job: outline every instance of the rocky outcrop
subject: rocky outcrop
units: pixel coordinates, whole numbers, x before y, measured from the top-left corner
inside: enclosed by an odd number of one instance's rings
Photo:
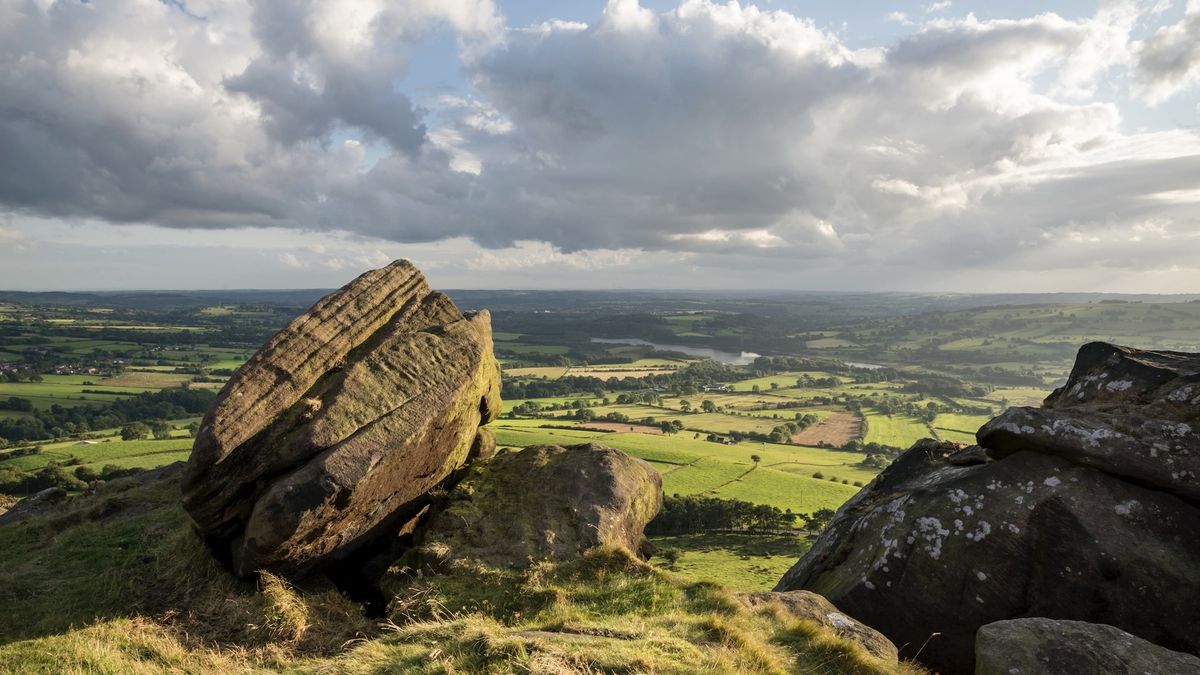
[[[757,592],[740,594],[739,598],[752,609],[777,604],[794,618],[812,621],[830,630],[839,637],[858,644],[875,656],[892,663],[898,662],[898,651],[895,645],[877,630],[865,625],[842,612],[825,598],[817,594],[806,591],[794,591],[776,592]]]
[[[50,487],[22,499],[6,511],[0,514],[0,526],[9,525],[22,522],[42,513],[54,506],[67,500],[68,496],[66,491],[60,487]]]
[[[421,530],[421,558],[437,567],[468,560],[509,568],[524,568],[541,560],[569,560],[596,546],[619,546],[646,554],[645,526],[661,510],[662,478],[647,462],[593,442],[569,447],[535,446],[518,452],[504,451],[488,461],[475,464],[468,475],[453,490],[446,503]]]
[[[987,424],[978,432],[978,443],[1000,458],[1023,450],[1051,454],[1157,490],[1162,490],[1189,500],[1200,500],[1200,355],[1135,350],[1098,342],[1083,346],[1067,384],[1048,397],[1043,408],[1011,408]]]
[[[1027,618],[990,623],[979,629],[976,640],[976,675],[1039,675],[1046,672],[1061,675],[1094,675],[1098,673],[1117,675],[1193,675],[1200,672],[1200,658],[1160,647],[1111,626],[1074,621],[1054,620],[1042,618]]]
[[[954,445],[922,440],[843,507],[811,549],[780,581],[776,590],[806,589],[822,594],[850,614],[884,633],[910,657],[923,647],[919,660],[943,672],[969,672],[974,664],[974,635],[979,626],[1006,619],[1035,616],[1109,624],[1168,648],[1196,653],[1200,647],[1200,523],[1191,464],[1200,447],[1193,431],[1200,406],[1199,356],[1165,352],[1146,352],[1099,344],[1085,345],[1067,384],[1048,398],[1044,409],[1015,408],[986,425],[977,435],[980,446],[963,451]]]
[[[269,340],[226,385],[201,426],[183,478],[183,504],[197,526],[221,552],[227,552],[235,572],[245,575],[260,569],[297,577],[342,557],[384,532],[400,530],[426,505],[424,497],[473,455],[495,445],[479,428],[499,413],[499,369],[492,353],[490,318],[486,312],[464,316],[445,295],[430,290],[419,270],[404,260],[369,272],[321,300]]]

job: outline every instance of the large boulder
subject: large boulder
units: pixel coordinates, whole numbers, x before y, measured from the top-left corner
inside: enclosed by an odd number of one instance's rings
[[[1093,675],[1100,673],[1115,675],[1193,675],[1200,672],[1200,658],[1158,646],[1111,626],[1074,621],[1058,620],[1036,617],[995,622],[984,626],[978,631],[976,641],[976,675],[1040,675],[1044,673],[1059,675]]]
[[[537,446],[518,451],[502,451],[492,459],[475,464],[421,531],[421,551],[424,560],[438,567],[474,560],[497,567],[524,568],[540,560],[569,560],[596,546],[620,546],[639,554],[648,552],[643,528],[659,513],[662,501],[662,477],[646,462],[593,442],[574,446]]]
[[[978,430],[977,441],[997,457],[1028,450],[1064,457],[1073,463],[1090,467],[1191,500],[1200,499],[1200,355],[1136,350],[1097,342],[1083,346],[1067,384],[1050,395],[1042,408],[1011,408]]]
[[[486,311],[464,316],[445,295],[430,290],[421,273],[405,260],[368,272],[321,300],[269,340],[226,385],[202,423],[182,482],[183,504],[198,527],[243,576],[261,569],[296,577],[343,557],[381,534],[403,528],[424,507],[426,494],[490,442],[479,429],[499,413],[499,368],[492,352],[490,318]]]
[[[1196,480],[1189,467],[1200,447],[1191,430],[1200,400],[1192,402],[1198,359],[1191,355],[1139,351],[1093,343],[1085,347],[1067,385],[1048,398],[1046,408],[1013,410],[986,425],[977,435],[981,447],[956,452],[957,446],[928,441],[918,443],[840,510],[806,556],[784,575],[775,590],[807,589],[823,595],[850,614],[885,633],[910,658],[921,647],[920,660],[942,672],[970,672],[974,662],[974,635],[979,627],[999,620],[1035,616],[1109,624],[1171,649],[1196,653],[1200,646],[1200,513],[1194,501]],[[981,461],[953,461],[966,453]]]

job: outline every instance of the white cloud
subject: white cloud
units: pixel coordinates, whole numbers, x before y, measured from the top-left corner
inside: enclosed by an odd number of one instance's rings
[[[1183,17],[1177,23],[1161,27],[1148,39],[1136,45],[1137,59],[1136,74],[1139,94],[1151,104],[1162,103],[1181,91],[1200,82],[1200,0],[1188,0]]]
[[[1112,91],[1132,82],[1147,100],[1163,101],[1198,81],[1200,0],[1190,0],[1184,19],[1131,43],[1134,25],[1155,13],[1130,2],[1104,2],[1092,17],[1069,19],[1050,13],[1015,19],[926,17],[895,42],[856,50],[811,19],[749,5],[684,0],[675,9],[656,13],[631,0],[612,1],[591,23],[553,21],[509,29],[490,0],[307,3],[221,0],[188,4],[199,21],[159,2],[5,6],[0,13],[0,209],[51,220],[94,220],[192,229],[256,228],[289,233],[273,251],[276,266],[307,273],[349,271],[447,239],[474,272],[503,272],[525,280],[564,271],[652,280],[655,272],[697,284],[741,266],[780,284],[800,273],[791,261],[805,259],[806,270],[864,268],[857,280],[891,286],[896,269],[1080,265],[1070,247],[1140,239],[1128,250],[1090,248],[1097,258],[1134,269],[1194,265],[1200,257],[1193,187],[1200,182],[1200,140],[1187,129],[1130,133]],[[414,105],[403,83],[412,52],[431,30],[454,29],[470,89]],[[301,246],[314,233],[347,233],[360,238],[348,252],[342,239]],[[1172,246],[1151,245],[1162,238],[1144,223],[1166,223]],[[949,2],[924,5],[929,16],[949,9]],[[454,260],[434,256],[429,264],[454,266]]]

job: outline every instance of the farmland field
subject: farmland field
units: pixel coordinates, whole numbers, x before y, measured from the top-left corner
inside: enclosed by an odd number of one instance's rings
[[[865,442],[872,442],[897,447],[907,448],[917,441],[931,436],[929,428],[921,421],[901,415],[885,415],[870,409],[866,409],[867,431],[864,438]]]
[[[811,542],[802,537],[791,535],[752,535],[717,533],[651,537],[657,550],[656,557],[651,561],[692,580],[720,583],[736,590],[748,592],[771,590],[781,577],[811,546]],[[673,564],[662,556],[668,551],[673,551],[677,556]]]
[[[1090,296],[1053,297],[785,294],[767,297],[719,293],[463,291],[451,294],[464,309],[491,308],[495,351],[502,364],[502,411],[491,427],[501,447],[599,442],[650,462],[662,474],[665,493],[743,500],[808,514],[844,503],[900,453],[925,436],[970,443],[978,426],[1007,406],[1035,405],[1063,382],[1079,344],[1106,337],[1149,348],[1200,350],[1200,297],[1161,302]],[[0,448],[37,448],[37,452],[0,459],[5,473],[37,471],[51,463],[97,469],[106,465],[150,468],[186,458],[192,442],[185,427],[199,419],[201,410],[185,420],[105,416],[143,395],[212,394],[273,333],[320,294],[228,297],[82,295],[62,302],[25,295],[0,301],[0,423]],[[675,573],[697,579],[717,579],[747,590],[767,589],[809,544],[797,537],[709,533],[657,539],[660,546],[676,550]],[[121,441],[121,428],[132,421],[177,426],[170,439]],[[631,344],[596,342],[592,338],[643,341]]]

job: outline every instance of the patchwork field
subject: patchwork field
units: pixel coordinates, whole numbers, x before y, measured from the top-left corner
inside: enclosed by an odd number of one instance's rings
[[[821,443],[826,443],[835,447],[839,447],[862,436],[862,420],[857,415],[846,412],[836,412],[825,417],[815,424],[792,436],[793,442],[802,445],[817,445]]]
[[[867,430],[863,441],[868,442],[873,442],[900,448],[907,448],[917,441],[926,438],[932,437],[930,430],[924,423],[919,420],[901,415],[886,415],[869,408],[863,410],[866,414]]]

